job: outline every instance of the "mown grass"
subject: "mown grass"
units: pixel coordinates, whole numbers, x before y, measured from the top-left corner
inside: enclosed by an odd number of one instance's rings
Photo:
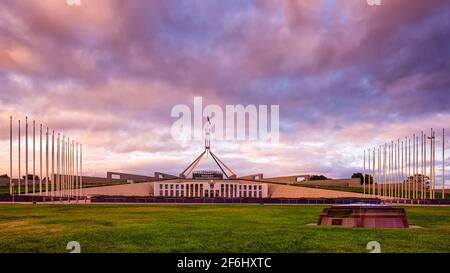
[[[379,241],[383,252],[450,252],[450,207],[406,207],[409,223],[423,228],[405,229],[364,229],[312,226],[307,224],[316,222],[323,206],[237,205],[93,205],[2,205],[0,207],[0,252],[68,252],[65,247],[69,241],[79,241],[83,252],[367,252],[366,245],[368,241]]]

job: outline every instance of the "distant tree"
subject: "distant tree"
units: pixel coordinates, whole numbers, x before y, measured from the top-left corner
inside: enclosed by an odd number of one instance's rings
[[[365,181],[366,184],[372,184],[373,182],[373,177],[366,174],[365,176],[365,180],[364,181],[363,178],[363,174],[361,173],[353,173],[352,177],[350,178],[359,178],[360,180],[361,185],[365,183],[363,182]]]
[[[415,174],[417,175],[410,176],[405,180],[403,180],[403,182],[410,183],[412,183],[411,184],[416,182],[420,185],[424,183],[425,183],[425,188],[428,189],[430,188],[430,178],[421,174]]]
[[[0,178],[8,178],[10,177],[6,174],[2,174],[4,175],[0,175]]]
[[[310,175],[310,180],[327,180],[330,178],[325,177],[327,176],[321,175],[312,175],[311,177]]]
[[[32,180],[33,179],[33,175],[32,174],[28,174],[28,180]],[[35,178],[35,180],[39,180],[39,176],[36,175]],[[22,176],[22,179],[25,179],[25,176]]]

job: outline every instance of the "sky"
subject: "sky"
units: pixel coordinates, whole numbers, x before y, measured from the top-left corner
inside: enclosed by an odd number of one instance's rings
[[[266,176],[297,174],[322,174],[335,178],[345,178],[363,169],[363,150],[425,130],[428,134],[431,128],[450,128],[450,5],[448,0],[382,0],[381,6],[370,6],[364,1],[313,0],[295,1],[270,0],[184,1],[158,0],[81,0],[80,5],[68,5],[66,0],[2,0],[0,7],[0,174],[9,171],[9,115],[14,116],[14,134],[17,129],[17,120],[28,118],[84,144],[84,174],[105,176],[107,170],[151,175],[156,171],[178,174],[203,150],[203,141],[177,143],[171,136],[170,129],[175,120],[171,115],[171,109],[178,104],[192,106],[195,95],[202,97],[204,105],[280,105],[280,143],[262,141],[212,141],[212,149],[238,176],[264,172]],[[437,130],[437,163],[441,162],[441,138]],[[446,151],[448,172],[450,168],[450,151]]]

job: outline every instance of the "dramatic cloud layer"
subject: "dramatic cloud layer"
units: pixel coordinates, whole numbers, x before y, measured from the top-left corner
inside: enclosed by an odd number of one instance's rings
[[[178,174],[202,148],[202,143],[194,142],[182,146],[171,139],[170,128],[174,120],[169,114],[175,104],[192,105],[194,96],[202,96],[205,104],[256,104],[280,104],[280,143],[275,145],[261,141],[247,142],[213,142],[214,149],[240,175],[261,172],[271,175],[299,173],[319,173],[335,177],[346,177],[361,169],[363,149],[433,127],[449,127],[450,109],[450,6],[447,0],[383,0],[381,6],[368,6],[365,1],[312,0],[304,1],[252,1],[82,0],[80,6],[70,6],[63,0],[32,1],[8,0],[0,2],[0,63],[1,151],[0,172],[5,173],[8,169],[9,114],[22,119],[27,115],[53,129],[77,139],[86,146],[85,168],[88,174],[103,175],[108,170],[149,174],[159,170]]]

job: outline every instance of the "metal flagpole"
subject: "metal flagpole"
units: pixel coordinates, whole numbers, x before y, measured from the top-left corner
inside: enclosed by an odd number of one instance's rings
[[[363,192],[364,196],[366,194],[365,179],[366,172],[365,163],[365,151],[364,149],[363,162]]]
[[[433,129],[433,199],[435,199],[435,195],[436,183],[435,185],[436,178],[435,173],[436,169],[436,165],[435,161],[436,155],[435,151],[436,149],[436,141],[435,132]]]
[[[386,143],[384,144],[383,157],[383,179],[382,190],[383,196],[385,199],[386,195]]]
[[[61,158],[62,164],[61,168],[62,174],[61,178],[62,180],[62,196],[65,197],[65,137],[63,134],[63,139],[61,145]]]
[[[61,191],[60,182],[60,133],[58,133],[57,138],[56,158],[56,189],[58,197],[60,197],[60,189]]]
[[[25,179],[24,181],[25,185],[25,194],[28,194],[28,117],[26,117],[25,126]]]
[[[36,175],[36,170],[35,147],[35,120],[33,120],[33,181],[32,179],[33,195],[37,194],[36,193],[36,189],[35,185],[36,183],[35,179]]]
[[[410,199],[411,195],[411,191],[410,193],[411,187],[411,182],[412,184],[411,175],[411,140],[409,137],[408,142],[408,175],[407,192],[407,198]]]
[[[70,192],[72,198],[73,196],[73,139],[71,144],[70,142],[70,145],[70,176]]]
[[[429,186],[429,199],[432,199],[432,172],[432,167],[433,163],[432,161],[433,153],[432,155],[433,143],[432,138],[433,134],[432,133],[432,128],[430,131],[430,137],[428,137],[430,140],[430,161],[430,176],[429,181],[430,179]]]
[[[417,155],[416,170],[417,176],[417,187],[416,191],[417,191],[416,195],[419,200],[419,186],[420,188],[419,180],[420,176],[418,175],[420,175],[419,170],[419,136],[417,136],[417,141],[416,143],[417,147],[416,151]]]
[[[68,146],[69,148],[68,144],[70,140],[70,138],[67,138],[67,142],[64,143],[64,148],[65,150],[64,154],[65,174],[66,177],[65,182],[65,193],[66,197],[69,197],[69,167],[68,163],[69,163],[67,159],[68,159],[68,155],[69,151]]]
[[[415,192],[416,186],[416,177],[415,173],[416,165],[416,137],[414,133],[413,135],[413,186],[412,184],[413,192],[413,199],[416,199],[416,190]]]
[[[386,192],[387,190],[387,197],[391,197],[391,179],[392,169],[391,152],[391,145],[388,145],[388,174],[387,187]]]
[[[397,143],[394,143],[394,176],[393,193],[393,197],[395,198],[397,197],[397,193],[398,173],[398,164],[397,155],[398,157],[397,150]]]
[[[369,174],[368,183],[368,188],[367,193],[370,197],[370,192],[371,186],[370,186],[372,181],[371,164],[370,157],[371,159],[371,152],[369,147],[368,154],[368,170]]]
[[[19,175],[18,178],[18,193],[20,196],[21,192],[21,131],[20,120],[18,120],[18,159],[19,163],[18,170]]]
[[[419,137],[417,134],[416,139],[416,178],[416,198],[419,199],[419,165]]]
[[[423,142],[424,138],[424,134],[422,130],[421,135],[421,182],[420,186],[421,194],[421,199],[424,199],[424,189],[425,179],[423,173],[424,175],[424,146]]]
[[[401,170],[400,187],[400,198],[404,199],[404,143],[402,139],[401,146]]]
[[[375,172],[376,163],[375,150],[375,146],[373,149],[373,174],[374,178],[372,184],[372,196],[375,197],[375,181],[376,183],[375,179],[376,171]]]
[[[76,197],[78,201],[79,194],[79,190],[78,192],[79,186],[78,173],[79,169],[78,162],[78,142],[76,142],[75,149],[75,164],[76,168],[75,177],[75,187]]]
[[[424,179],[424,195],[425,199],[427,199],[428,191],[426,183],[427,177],[427,143],[427,137],[425,133],[424,134]]]
[[[12,133],[12,116],[10,116],[10,194],[12,197],[13,193],[13,176],[12,159],[12,155],[13,151],[12,150],[12,138],[13,140]]]
[[[45,190],[46,196],[48,196],[49,186],[49,131],[47,126],[46,135],[46,155],[45,153],[46,161],[46,177]]]
[[[76,193],[75,192],[75,142],[76,141],[72,140],[72,158],[71,156],[72,164],[72,194],[74,197]]]
[[[444,199],[445,199],[445,132],[443,127],[442,132],[442,194],[441,198]]]
[[[379,146],[378,149],[378,172],[377,189],[377,195],[380,196],[381,194],[380,195],[381,179],[381,146]]]
[[[377,160],[376,155],[376,149],[374,146],[373,151],[373,164],[374,176],[374,180],[372,186],[372,194],[374,198],[376,194],[376,186],[375,186],[378,181],[376,165]]]
[[[400,141],[398,138],[397,145],[397,175],[396,192],[396,198],[399,198],[400,180]]]
[[[43,169],[42,149],[42,124],[40,124],[40,167],[39,184],[39,194],[42,195],[42,188],[43,172],[42,167]]]
[[[51,160],[52,160],[51,167],[51,191],[52,191],[51,195],[54,196],[55,190],[55,165],[54,158],[55,160],[54,153],[54,130],[52,130],[52,142],[51,155],[52,153]]]
[[[70,200],[70,182],[70,138],[68,138],[67,145],[67,178],[67,194]]]
[[[83,174],[82,170],[83,164],[83,153],[82,144],[80,144],[80,185],[81,195],[83,195]]]

